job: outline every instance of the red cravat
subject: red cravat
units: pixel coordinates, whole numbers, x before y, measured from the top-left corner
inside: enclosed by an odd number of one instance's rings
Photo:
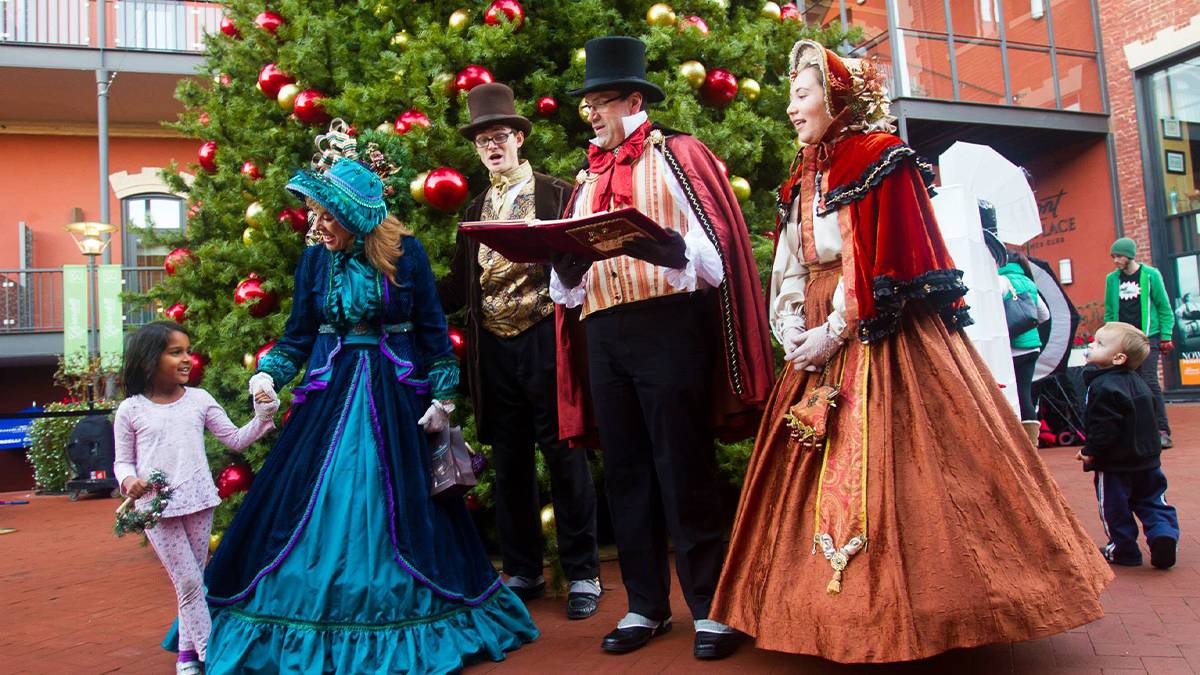
[[[632,182],[633,164],[643,153],[647,135],[652,125],[647,121],[640,126],[621,143],[615,151],[605,150],[594,144],[590,145],[588,153],[589,172],[599,177],[593,198],[592,212],[610,211],[610,199],[612,210],[632,205]]]

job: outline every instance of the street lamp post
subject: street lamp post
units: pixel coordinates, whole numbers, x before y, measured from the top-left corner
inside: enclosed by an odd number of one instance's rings
[[[112,239],[108,236],[118,229],[109,223],[84,221],[71,223],[65,226],[77,245],[81,254],[88,258],[88,282],[90,290],[88,296],[88,357],[99,353],[98,335],[99,323],[97,312],[97,273],[96,258],[104,253]]]

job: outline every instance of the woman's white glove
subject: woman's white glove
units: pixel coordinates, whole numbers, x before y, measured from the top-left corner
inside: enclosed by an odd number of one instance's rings
[[[248,388],[249,392],[252,396],[260,392],[264,392],[277,401],[278,397],[275,391],[273,379],[268,373],[262,372],[257,372],[249,379]]]
[[[418,421],[418,423],[426,433],[439,433],[449,428],[450,414],[453,410],[453,406],[445,404],[435,399],[424,414]]]
[[[784,350],[785,358],[791,355],[803,341],[803,337],[806,329],[802,326],[791,326],[783,331],[782,336],[781,344]]]
[[[255,417],[262,420],[272,420],[280,407],[280,402],[278,398],[273,396],[268,401],[260,401],[261,396],[256,395],[254,401],[253,406]]]
[[[822,369],[825,365],[837,352],[846,340],[832,333],[827,322],[806,331],[801,335],[794,349],[785,355],[785,361],[791,362],[796,370],[805,370],[814,372]]]

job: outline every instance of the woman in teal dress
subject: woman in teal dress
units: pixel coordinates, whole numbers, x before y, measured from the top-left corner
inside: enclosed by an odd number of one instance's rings
[[[262,359],[250,383],[251,393],[285,385],[304,367],[289,418],[206,571],[207,595],[214,617],[206,665],[207,673],[438,673],[458,670],[475,659],[497,659],[539,635],[522,602],[501,583],[483,548],[462,500],[430,497],[430,434],[445,428],[459,376],[427,257],[420,243],[385,211],[382,182],[372,171],[352,159],[340,159],[324,172],[299,171],[286,187],[313,207],[321,242],[306,249],[296,269],[293,302],[284,337]]]

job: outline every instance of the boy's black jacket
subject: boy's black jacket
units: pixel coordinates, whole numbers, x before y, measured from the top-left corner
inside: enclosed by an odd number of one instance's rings
[[[1088,387],[1084,418],[1086,444],[1081,453],[1090,458],[1085,470],[1110,471],[1135,471],[1160,467],[1161,441],[1157,427],[1151,391],[1137,373],[1124,367],[1089,368],[1082,375]]]

